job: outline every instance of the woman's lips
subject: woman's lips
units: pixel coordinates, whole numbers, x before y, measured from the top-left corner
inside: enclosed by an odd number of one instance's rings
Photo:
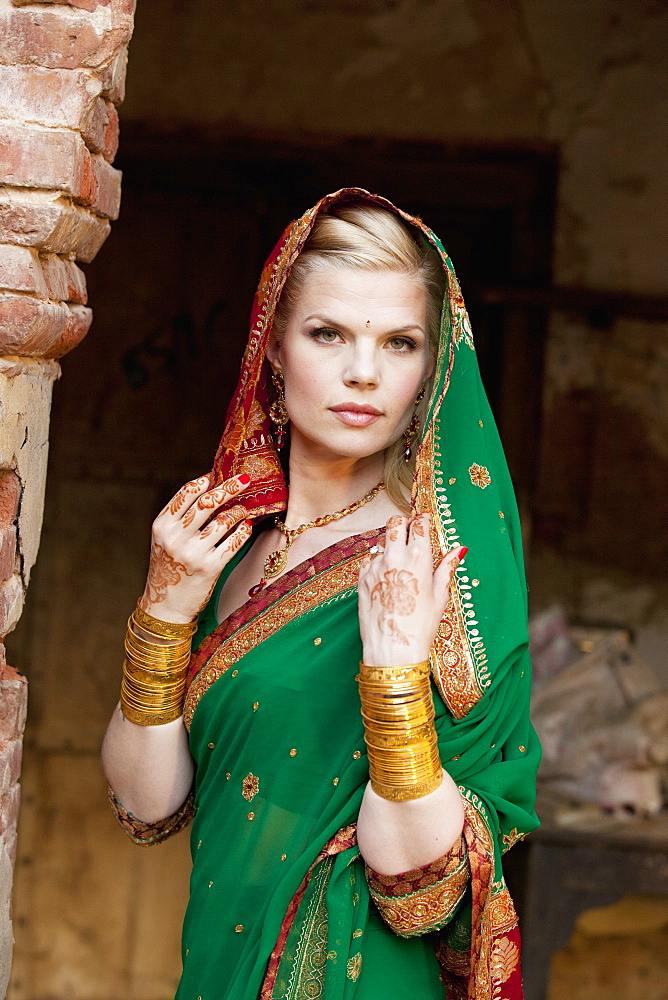
[[[340,404],[330,408],[342,422],[350,426],[361,427],[365,427],[375,422],[383,414],[371,407],[361,407],[354,404]]]

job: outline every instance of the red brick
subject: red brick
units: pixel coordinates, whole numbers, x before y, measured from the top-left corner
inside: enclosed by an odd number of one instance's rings
[[[82,128],[82,134],[88,148],[94,153],[101,153],[108,162],[113,162],[118,149],[119,139],[119,122],[118,113],[115,107],[110,101],[106,101],[99,97],[94,106],[93,112],[87,124]]]
[[[96,100],[102,89],[101,81],[88,70],[59,70],[33,66],[0,66],[0,118],[8,118],[20,122],[36,123],[52,127],[62,127],[81,130],[93,115]]]
[[[23,8],[0,11],[0,64],[40,65],[49,68],[105,67],[117,52],[128,43],[132,34],[133,22],[131,14],[116,8],[124,5],[113,3],[112,8],[112,25],[90,17],[87,13],[61,6],[57,9],[30,10]]]
[[[5,794],[6,790],[19,780],[21,771],[22,753],[23,748],[21,738],[0,742],[0,773],[3,777],[0,781],[0,795]]]
[[[0,242],[36,247],[41,250],[65,254],[74,253],[79,260],[90,262],[94,258],[110,232],[110,224],[76,205],[56,192],[33,191],[26,189],[0,188]]]
[[[125,86],[128,58],[128,48],[124,46],[105,69],[102,70],[100,76],[103,88],[102,95],[115,105],[122,103],[125,97]]]
[[[0,473],[0,523],[4,526],[13,524],[16,520],[18,513],[22,492],[21,483],[16,473],[10,470],[2,470]]]
[[[87,155],[86,168],[80,199],[91,206],[99,215],[113,220],[117,219],[120,211],[122,173],[109,164],[104,157],[98,154],[91,155],[86,151]]]
[[[111,7],[120,13],[133,14],[136,6],[136,0],[39,0],[43,3],[49,3],[68,6],[93,12],[100,7]],[[18,7],[30,4],[34,4],[35,0],[11,0],[13,6]]]
[[[80,304],[85,304],[87,300],[87,295],[85,275],[74,263],[55,254],[41,254],[40,258],[43,275],[47,289],[49,298],[62,301]]]
[[[62,190],[78,198],[85,186],[88,153],[80,135],[73,131],[14,124],[3,122],[0,126],[0,182],[13,186]]]
[[[73,261],[65,259],[62,263],[64,267],[67,280],[67,302],[82,305],[86,305],[88,300],[86,278],[85,274]]]
[[[100,154],[91,155],[80,135],[74,131],[3,123],[0,127],[0,181],[13,186],[61,190],[90,206],[103,217],[114,219],[118,217],[120,206],[121,172],[112,167]]]
[[[15,526],[4,526],[0,528],[0,581],[6,580],[13,576],[16,562],[17,534]]]
[[[52,303],[27,296],[0,292],[0,354],[52,358],[60,357],[82,340],[91,324],[92,312],[83,306]]]
[[[5,742],[17,739],[22,736],[25,724],[27,709],[28,687],[26,679],[11,668],[6,668],[11,671],[13,676],[4,676],[0,682],[0,695],[1,699],[0,720],[0,741]]]
[[[0,290],[7,291],[22,291],[43,298],[50,296],[37,252],[29,248],[7,244],[0,244]]]
[[[88,332],[92,321],[92,310],[84,306],[78,305],[67,305],[69,316],[67,324],[58,340],[45,352],[44,357],[48,359],[59,359],[79,344],[84,338]]]
[[[5,840],[5,834],[15,831],[17,826],[20,804],[20,785],[17,783],[12,785],[0,799],[0,834]]]

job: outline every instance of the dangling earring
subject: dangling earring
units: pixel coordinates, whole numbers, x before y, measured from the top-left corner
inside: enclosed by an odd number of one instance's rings
[[[280,451],[283,447],[285,440],[285,434],[284,427],[288,423],[289,419],[285,403],[284,388],[284,378],[282,370],[280,369],[272,374],[272,380],[277,394],[277,398],[271,406],[269,412],[270,417],[277,428],[275,433],[277,450]]]
[[[403,434],[402,438],[404,446],[404,461],[409,462],[412,455],[412,447],[419,430],[420,424],[417,407],[424,396],[425,388],[423,384],[416,398],[415,403],[416,410],[413,415]]]

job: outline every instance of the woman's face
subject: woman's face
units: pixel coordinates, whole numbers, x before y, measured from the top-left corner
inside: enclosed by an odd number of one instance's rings
[[[350,458],[358,461],[381,453],[401,436],[412,415],[418,390],[431,371],[426,324],[426,293],[420,280],[397,271],[378,270],[370,272],[324,265],[309,275],[289,317],[282,340],[271,343],[267,353],[274,369],[283,369],[286,405],[290,420],[291,446],[319,458]]]

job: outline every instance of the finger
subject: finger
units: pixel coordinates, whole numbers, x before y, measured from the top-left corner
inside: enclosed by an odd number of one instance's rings
[[[429,540],[429,531],[431,518],[428,513],[424,513],[415,517],[410,521],[408,531],[408,537],[409,541],[415,541],[424,539]]]
[[[388,553],[392,549],[396,549],[397,546],[406,544],[409,521],[408,516],[394,515],[388,521],[386,526],[385,543],[385,548]]]
[[[235,477],[216,487],[201,494],[184,515],[182,519],[182,527],[187,528],[194,524],[196,529],[205,523],[216,509],[225,505],[246,487],[250,481],[250,477],[244,475]]]
[[[463,560],[469,548],[460,546],[452,549],[446,554],[437,568],[434,574],[434,588],[437,592],[441,590],[449,587],[455,571]]]
[[[226,511],[223,511],[213,518],[199,531],[197,536],[200,540],[212,538],[215,545],[218,545],[224,538],[238,523],[246,518],[248,513],[244,507],[236,506]]]
[[[244,520],[232,531],[225,538],[216,548],[216,553],[220,556],[223,566],[227,563],[232,556],[243,547],[250,537],[252,533],[252,525],[250,521]]]
[[[174,515],[190,505],[197,496],[205,492],[210,483],[210,477],[208,474],[187,483],[182,487],[162,510],[161,515],[168,512]]]

